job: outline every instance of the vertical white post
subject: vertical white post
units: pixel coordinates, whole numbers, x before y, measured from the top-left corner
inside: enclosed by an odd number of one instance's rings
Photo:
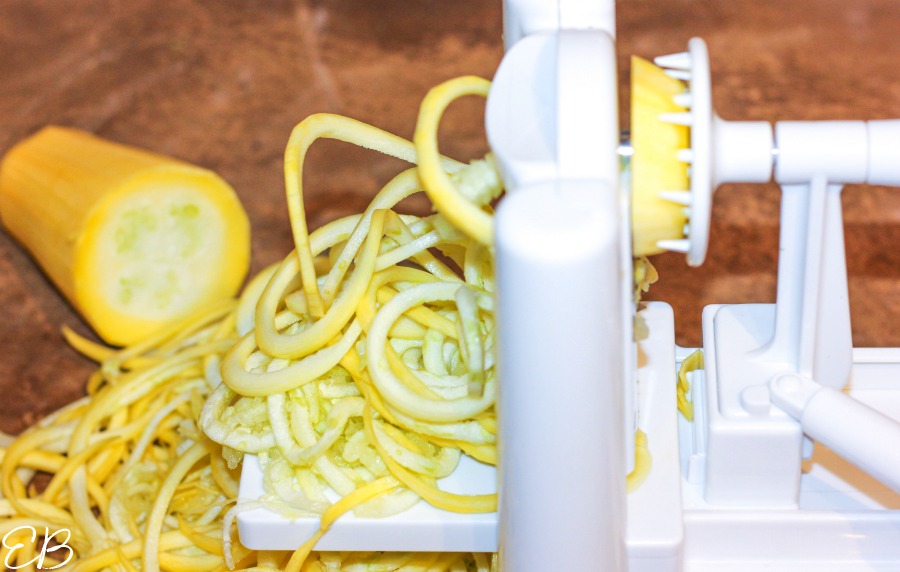
[[[850,374],[852,345],[843,230],[840,199],[841,185],[829,185],[823,177],[817,176],[807,185],[782,185],[782,223],[779,260],[775,331],[772,341],[766,347],[764,359],[784,363],[789,370],[816,379],[819,383],[839,389],[847,383]]]
[[[501,201],[496,218],[497,302],[501,390],[498,402],[500,441],[500,542],[501,568],[508,571],[587,570],[594,572],[617,572],[625,569],[625,478],[621,331],[623,326],[620,255],[618,195],[602,181],[558,181],[521,188]]]
[[[840,195],[842,183],[865,182],[869,163],[867,125],[860,121],[825,121],[821,122],[781,122],[776,125],[776,140],[780,151],[774,175],[783,188],[782,219],[775,329],[773,339],[761,355],[762,359],[784,362],[790,371],[811,377],[822,384],[839,390],[848,382],[852,361],[852,344]]]

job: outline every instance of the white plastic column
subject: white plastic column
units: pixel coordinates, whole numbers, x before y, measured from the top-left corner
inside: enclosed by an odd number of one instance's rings
[[[500,426],[500,569],[518,572],[544,572],[548,570],[590,570],[594,572],[617,572],[625,569],[625,478],[622,412],[622,367],[620,335],[623,326],[620,302],[619,218],[614,190],[595,180],[549,182],[520,189],[502,201],[496,214],[497,306],[501,388],[497,403]]]
[[[820,384],[839,389],[847,384],[852,364],[852,345],[841,202],[840,195],[843,183],[865,182],[868,162],[867,128],[863,121],[831,121],[827,122],[781,122],[776,125],[776,140],[779,150],[774,179],[782,184],[782,231],[780,249],[775,334],[760,359],[785,362],[789,370],[816,380]]]
[[[564,29],[573,30],[599,30],[615,38],[615,0],[504,0],[504,42],[507,50],[526,36],[538,33],[553,32]]]
[[[500,471],[500,568],[513,571],[580,570],[618,572],[625,569],[625,478],[628,471],[627,452],[633,455],[634,405],[630,235],[627,194],[619,193],[617,79],[611,2],[530,2],[526,0],[506,2],[507,53],[495,77],[486,110],[487,135],[508,191],[497,210],[495,234],[497,270],[498,358],[501,386],[498,400]]]

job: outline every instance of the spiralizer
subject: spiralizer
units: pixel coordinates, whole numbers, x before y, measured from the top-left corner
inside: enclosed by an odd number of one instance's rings
[[[423,503],[395,517],[373,520],[344,517],[321,539],[319,550],[499,551],[502,569],[511,571],[876,570],[900,570],[900,348],[852,348],[840,202],[842,184],[859,183],[900,186],[900,121],[732,122],[718,118],[711,106],[709,61],[704,41],[692,39],[686,52],[655,60],[679,87],[676,94],[651,87],[650,97],[666,99],[667,112],[636,98],[630,146],[620,141],[613,1],[507,0],[504,4],[505,56],[493,81],[486,112],[486,133],[508,189],[494,217],[497,292],[500,444],[499,472],[469,461],[441,484],[450,491],[480,493],[499,490],[500,512],[486,515],[448,514]],[[672,309],[662,303],[635,304],[633,256],[669,249],[685,253],[688,265],[701,265],[706,255],[713,193],[724,182],[756,183],[773,180],[783,188],[777,303],[709,306],[703,313],[703,368],[688,374],[695,418],[690,422],[677,414],[676,370],[691,350],[675,346]],[[316,519],[288,520],[257,508],[238,515],[242,543],[256,549],[294,549],[318,528]],[[636,179],[670,168],[669,160],[682,164],[684,187],[645,190]],[[242,473],[241,499],[262,495],[261,474],[249,462]],[[676,233],[658,229],[675,223]],[[636,486],[625,488],[630,473]]]

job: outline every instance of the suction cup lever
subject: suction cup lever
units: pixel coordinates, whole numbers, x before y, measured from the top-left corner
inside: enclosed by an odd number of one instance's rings
[[[772,402],[800,423],[804,433],[819,442],[900,493],[900,424],[888,417],[839,391],[822,385],[807,377],[795,374],[784,374],[774,377],[769,385]]]

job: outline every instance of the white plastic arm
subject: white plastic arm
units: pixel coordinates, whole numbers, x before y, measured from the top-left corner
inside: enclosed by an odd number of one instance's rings
[[[900,493],[900,424],[888,417],[835,389],[823,386],[808,378],[793,373],[774,377],[770,384],[771,398],[774,404],[799,421],[804,434],[823,444]]]

